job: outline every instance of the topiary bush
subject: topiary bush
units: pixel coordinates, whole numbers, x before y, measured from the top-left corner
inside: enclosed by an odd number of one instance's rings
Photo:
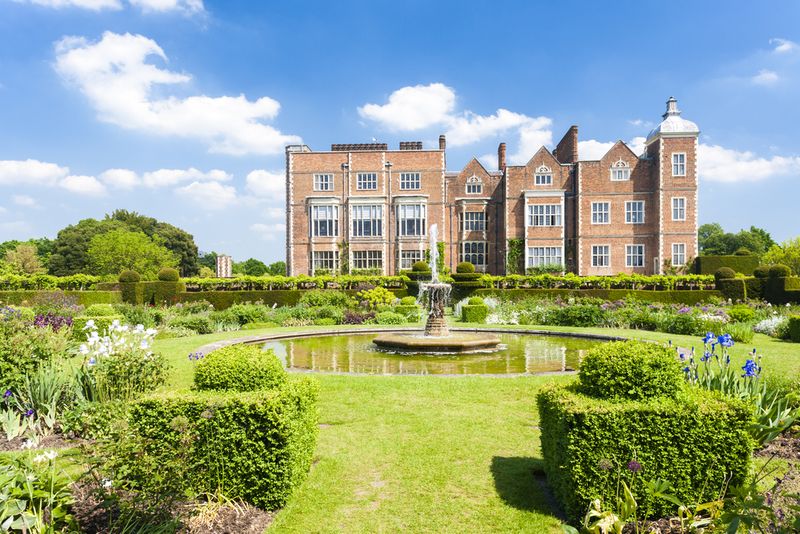
[[[769,278],[780,278],[787,277],[791,276],[791,270],[788,266],[781,264],[774,264],[769,267]]]
[[[476,269],[474,265],[470,262],[462,262],[457,264],[456,268],[456,272],[461,274],[474,273]]]
[[[89,316],[94,317],[115,315],[119,314],[111,304],[93,304],[88,306],[81,315]]]
[[[485,323],[489,312],[489,307],[483,303],[482,298],[480,304],[471,304],[472,299],[471,298],[468,304],[461,306],[461,321],[469,323]]]
[[[640,511],[639,520],[649,509],[650,517],[672,517],[675,512],[675,505],[663,499],[651,498],[642,481],[660,479],[670,482],[673,488],[670,492],[684,503],[709,502],[718,500],[720,488],[740,486],[747,479],[753,447],[748,428],[751,424],[752,410],[745,402],[698,388],[687,388],[676,397],[661,396],[639,401],[601,399],[582,394],[582,384],[560,385],[551,383],[544,386],[537,395],[541,432],[541,446],[547,478],[558,502],[562,503],[570,522],[579,523],[592,500],[600,498],[605,503],[613,503],[616,490],[615,480],[620,476],[629,482],[636,469],[636,482],[631,489]]]
[[[260,508],[273,510],[284,506],[291,494],[304,480],[310,468],[318,432],[318,414],[316,406],[319,388],[313,379],[301,377],[270,391],[228,392],[223,395],[213,391],[175,392],[151,396],[133,403],[129,420],[130,433],[114,447],[115,451],[106,465],[108,478],[126,480],[143,495],[213,494],[223,489],[227,498],[242,500]]]
[[[431,271],[430,267],[426,262],[422,261],[416,261],[412,266],[412,271],[417,272],[429,272]]]
[[[800,342],[800,315],[793,315],[789,317],[788,324],[788,339],[793,342]]]
[[[194,371],[194,385],[196,390],[253,391],[279,387],[287,381],[287,373],[280,361],[272,350],[262,350],[259,346],[247,345],[231,345],[214,351],[200,359]]]
[[[480,297],[470,297],[468,301],[467,305],[485,305],[485,301]]]
[[[157,275],[158,280],[164,282],[177,282],[179,279],[179,273],[176,269],[172,268],[162,268]]]
[[[753,276],[757,278],[762,279],[769,277],[770,265],[760,265],[754,269]]]
[[[136,271],[130,270],[124,270],[119,274],[118,281],[122,283],[136,283],[141,281],[141,276]]]
[[[641,400],[657,397],[676,397],[684,387],[684,375],[674,351],[658,344],[635,341],[606,342],[589,350],[581,363],[579,374],[581,392],[595,398]]]
[[[722,267],[714,273],[715,281],[726,279],[732,279],[736,277],[736,272],[732,269],[728,267]]]
[[[739,247],[734,253],[735,256],[748,256],[753,255],[751,251],[745,247]]]
[[[745,322],[754,321],[756,313],[750,306],[742,304],[733,306],[726,310],[727,314],[732,322]]]

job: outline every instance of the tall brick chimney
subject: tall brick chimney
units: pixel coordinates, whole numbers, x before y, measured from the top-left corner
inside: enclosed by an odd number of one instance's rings
[[[560,163],[575,163],[578,159],[578,126],[572,125],[561,140],[557,145],[554,151],[554,155]]]
[[[505,171],[506,165],[506,142],[501,142],[498,147],[498,169],[501,171]]]
[[[446,148],[446,138],[443,134],[439,136],[439,149],[441,150],[445,150]]]

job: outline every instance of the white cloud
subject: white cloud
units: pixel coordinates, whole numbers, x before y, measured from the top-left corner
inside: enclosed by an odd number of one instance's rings
[[[649,121],[637,118],[637,119],[628,120],[627,122],[631,125],[638,127],[642,127],[644,128],[651,129],[656,125],[651,121]]]
[[[230,181],[233,176],[223,170],[216,169],[206,172],[201,171],[195,168],[188,169],[161,169],[154,171],[144,173],[142,180],[144,184],[149,187],[163,187],[176,185],[180,183],[192,181],[197,182],[207,182]]]
[[[754,153],[747,151],[738,151],[725,148],[721,146],[700,144],[698,148],[698,175],[701,180],[705,180],[732,183],[737,182],[755,182],[774,177],[800,173],[800,157],[792,157],[774,156],[770,158],[757,157]]]
[[[27,2],[35,5],[57,9],[74,7],[96,11],[107,9],[114,10],[122,9],[122,4],[120,0],[27,0]],[[24,3],[26,0],[15,0],[17,3]]]
[[[126,169],[109,169],[101,173],[99,177],[101,181],[110,186],[115,188],[128,190],[132,189],[140,184],[141,180],[136,172]]]
[[[26,207],[32,207],[36,205],[35,199],[29,196],[25,195],[15,195],[11,198],[16,205]]]
[[[269,97],[262,97],[250,102],[244,95],[213,97],[203,95],[181,98],[174,96],[159,98],[152,93],[162,93],[165,87],[187,83],[192,79],[189,75],[160,68],[146,61],[153,58],[167,62],[167,55],[156,42],[141,35],[105,33],[99,41],[92,43],[81,37],[65,37],[56,44],[56,69],[66,81],[78,87],[95,109],[100,120],[125,128],[160,135],[197,139],[209,145],[209,151],[234,155],[282,153],[285,145],[300,142],[300,137],[284,134],[264,122],[276,118],[281,104]]]
[[[464,146],[514,130],[519,134],[518,151],[508,156],[511,164],[525,163],[540,146],[552,144],[551,119],[546,117],[532,117],[501,108],[491,115],[481,115],[468,110],[455,112],[456,96],[455,90],[441,83],[433,83],[428,85],[407,86],[393,92],[389,97],[387,103],[382,105],[369,103],[357,109],[362,118],[368,119],[391,131],[416,131],[436,126],[444,129],[450,146]]]
[[[203,0],[128,0],[131,5],[139,8],[146,13],[155,12],[164,13],[162,12],[178,11],[190,14],[204,12]]]
[[[393,92],[389,97],[387,104],[382,105],[374,104],[368,104],[358,108],[359,114],[363,117],[378,123],[390,130],[412,131],[419,130],[442,123],[447,122],[455,106],[456,95],[454,90],[441,83],[433,83],[426,86],[420,85],[404,87]]]
[[[4,235],[10,238],[18,239],[20,236],[29,235],[31,234],[31,226],[26,221],[11,221],[9,222],[0,223],[0,235]]]
[[[70,175],[59,181],[59,186],[71,192],[82,195],[93,196],[101,196],[106,194],[106,188],[98,179],[93,176],[77,175]]]
[[[180,197],[184,197],[200,205],[207,210],[221,210],[236,202],[237,198],[236,189],[232,186],[223,185],[218,182],[203,182],[195,181],[190,184],[176,189],[175,191]]]
[[[773,52],[780,54],[791,52],[798,49],[798,44],[790,40],[779,38],[773,38],[768,42],[774,46]]]
[[[578,152],[580,160],[600,160],[614,145],[616,141],[604,142],[598,141],[593,139],[578,141]],[[646,138],[636,136],[626,143],[631,150],[638,156],[644,152],[644,145]]]
[[[260,223],[250,225],[250,230],[259,235],[262,239],[270,241],[285,236],[286,226],[284,223],[274,223],[270,224]]]
[[[25,160],[4,160],[0,161],[0,186],[7,185],[37,185],[50,186],[55,185],[62,179],[68,175],[70,169],[51,163],[43,162],[31,159]]]
[[[773,85],[778,82],[780,78],[778,74],[774,71],[766,69],[761,69],[758,74],[754,75],[751,79],[752,83],[759,85],[768,86]]]
[[[257,197],[263,197],[270,198],[277,197],[281,199],[285,198],[286,187],[285,176],[283,172],[279,171],[268,171],[261,169],[250,171],[246,177],[246,187],[249,192]]]

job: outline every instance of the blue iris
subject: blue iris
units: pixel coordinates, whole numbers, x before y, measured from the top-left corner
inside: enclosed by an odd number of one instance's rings
[[[755,361],[750,359],[747,359],[742,369],[745,373],[741,376],[748,377],[753,377],[757,376],[758,372],[758,367]]]
[[[716,338],[715,334],[712,332],[707,332],[705,336],[703,338],[703,344],[707,344],[715,340]]]
[[[731,347],[735,344],[730,334],[725,334],[718,337],[717,340],[720,345],[724,347]]]

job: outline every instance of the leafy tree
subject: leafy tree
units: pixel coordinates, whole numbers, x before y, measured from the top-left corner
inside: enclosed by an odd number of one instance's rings
[[[52,252],[54,241],[47,238],[34,238],[23,242],[18,240],[12,240],[0,243],[0,258],[5,258],[6,254],[10,251],[16,250],[19,245],[29,245],[34,247],[39,261],[42,266],[46,266],[48,264],[49,258]]]
[[[159,269],[166,267],[176,267],[178,263],[177,256],[156,240],[152,239],[142,232],[133,231],[123,228],[119,228],[114,230],[96,235],[91,239],[87,252],[91,274],[104,275],[117,274],[121,271],[127,269],[133,270],[139,273],[145,278],[154,278]]]
[[[800,275],[800,236],[799,237],[786,241],[779,245],[773,245],[762,258],[762,262],[768,264],[773,264],[778,263],[786,265],[792,269],[793,274]]]
[[[266,274],[268,270],[267,265],[261,261],[254,258],[250,258],[242,262],[235,262],[232,268],[233,274],[242,274],[250,276],[262,276]]]
[[[198,264],[202,267],[207,267],[216,273],[216,259],[219,253],[213,252],[201,253],[198,259]]]
[[[741,248],[745,248],[754,254],[760,256],[764,254],[771,246],[775,244],[768,232],[760,228],[751,226],[749,230],[742,229],[736,234],[724,231],[721,225],[717,223],[703,224],[698,229],[698,241],[701,255],[731,255]]]
[[[44,272],[44,270],[38,256],[36,247],[31,244],[18,244],[15,249],[7,251],[5,257],[6,262],[12,270],[20,274],[34,274]]]
[[[198,277],[203,278],[214,278],[216,273],[215,272],[215,271],[203,265],[202,267],[201,265],[199,272]]]
[[[267,266],[267,274],[274,276],[286,276],[286,261],[277,261]]]
[[[86,272],[89,270],[89,261],[88,250],[90,241],[96,236],[117,229],[125,228],[124,224],[117,221],[100,221],[90,218],[81,220],[77,224],[68,226],[59,232],[53,244],[53,250],[48,267],[49,273],[53,275],[62,276]]]

